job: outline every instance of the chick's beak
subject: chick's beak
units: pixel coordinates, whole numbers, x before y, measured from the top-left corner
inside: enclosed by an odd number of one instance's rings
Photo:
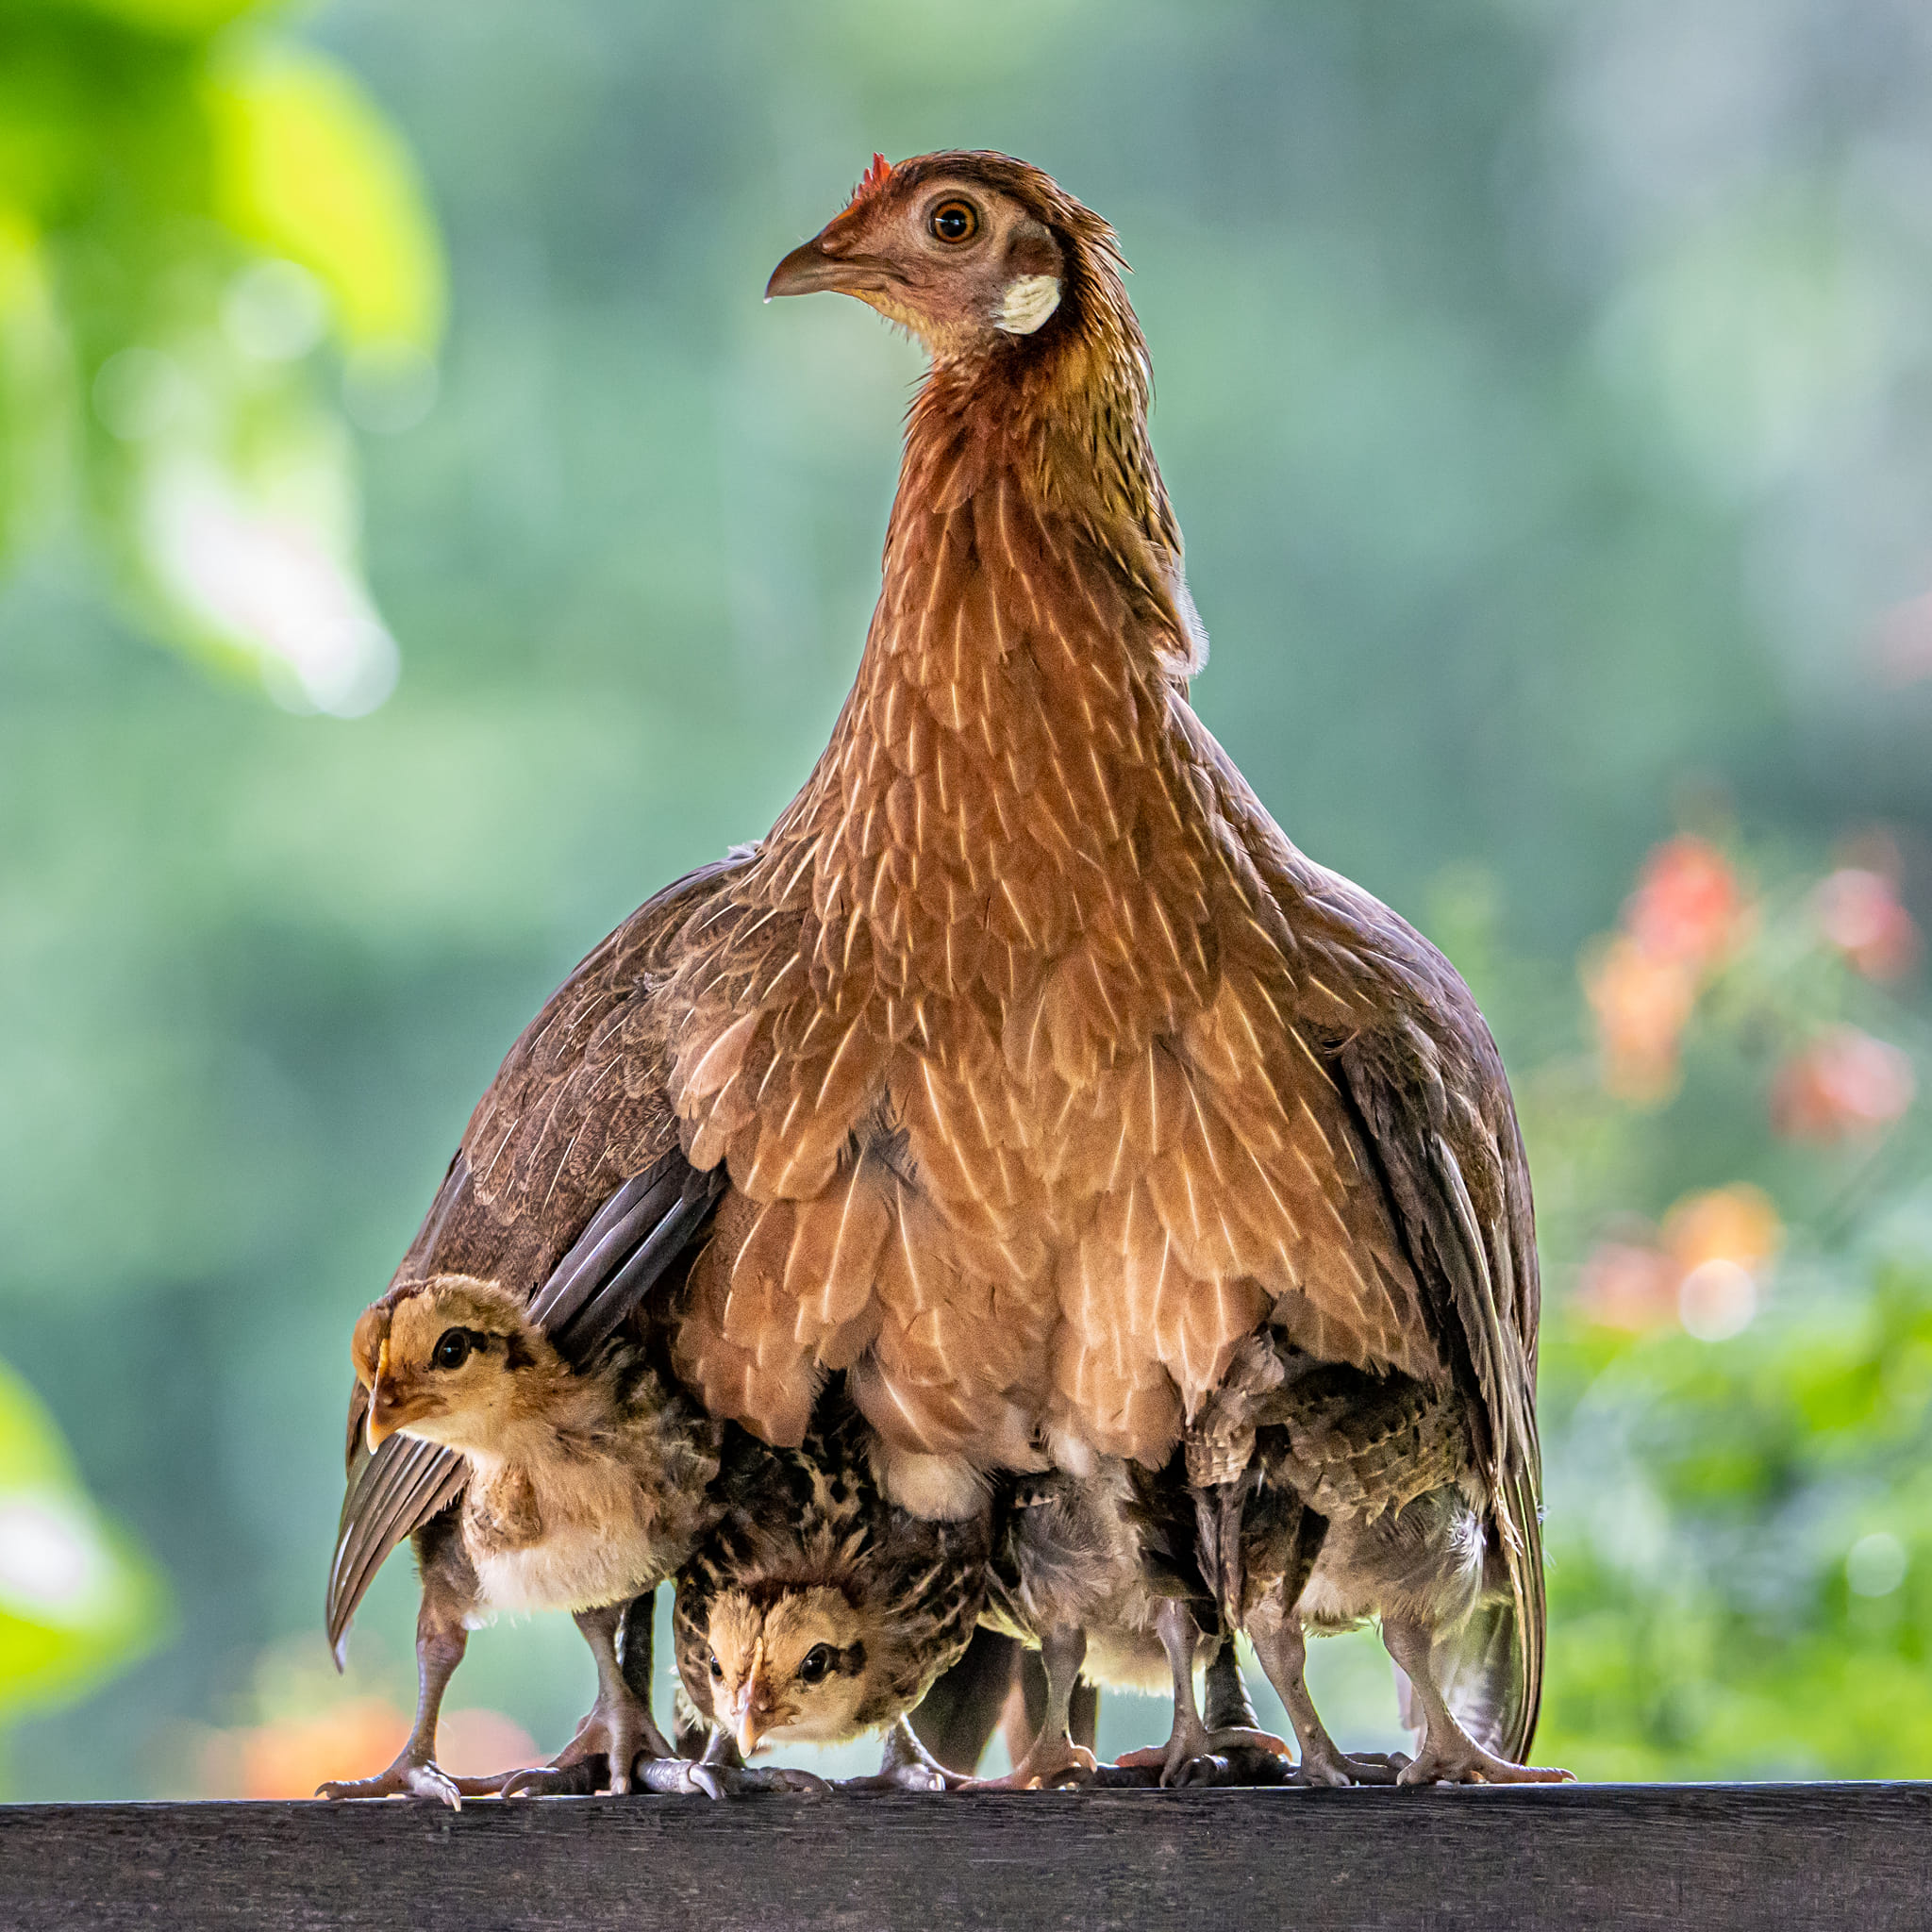
[[[861,295],[885,290],[904,278],[882,258],[838,253],[826,248],[822,235],[791,251],[776,266],[768,282],[764,300],[827,291]]]
[[[748,1761],[770,1725],[773,1713],[771,1697],[761,1675],[754,1674],[741,1692],[731,1713],[737,1746],[741,1757]]]
[[[373,1454],[399,1426],[399,1406],[389,1372],[389,1344],[386,1339],[381,1344],[377,1357],[365,1425],[368,1447]]]

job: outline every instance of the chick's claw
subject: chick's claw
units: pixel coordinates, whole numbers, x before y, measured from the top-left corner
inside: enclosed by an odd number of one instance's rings
[[[501,1797],[591,1796],[608,1788],[608,1761],[601,1754],[570,1760],[512,1771],[500,1780],[496,1790]]]
[[[1403,1753],[1376,1754],[1342,1753],[1338,1747],[1325,1751],[1307,1748],[1289,1781],[1305,1787],[1343,1788],[1358,1785],[1394,1785],[1411,1760]]]
[[[750,1795],[779,1793],[811,1796],[826,1795],[833,1788],[812,1773],[780,1767],[741,1766],[722,1762],[706,1762],[673,1757],[646,1760],[638,1766],[637,1788],[669,1795],[705,1795],[715,1800]]]
[[[1004,1776],[972,1780],[961,1788],[973,1791],[1021,1790],[1074,1787],[1090,1783],[1100,1767],[1093,1753],[1063,1737],[1056,1740],[1039,1740],[1017,1767]]]
[[[1467,1740],[1441,1749],[1426,1743],[1417,1758],[1401,1770],[1394,1781],[1404,1787],[1435,1783],[1464,1784],[1547,1784],[1575,1781],[1573,1773],[1554,1767],[1531,1767],[1502,1758]]]
[[[1126,1753],[1115,1761],[1121,1769],[1158,1769],[1159,1784],[1164,1788],[1192,1783],[1231,1782],[1229,1754],[1253,1752],[1281,1759],[1289,1755],[1291,1747],[1274,1735],[1242,1727],[1209,1731],[1196,1720],[1191,1723],[1178,1718],[1167,1745]]]
[[[497,1794],[497,1780],[452,1777],[432,1761],[416,1762],[399,1758],[384,1772],[365,1779],[325,1782],[317,1788],[316,1797],[330,1800],[354,1800],[405,1797],[434,1800],[459,1810],[462,1796],[486,1796]]]

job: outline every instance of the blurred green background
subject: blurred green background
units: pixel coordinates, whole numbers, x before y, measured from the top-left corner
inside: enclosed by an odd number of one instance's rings
[[[1925,1774],[1932,1764],[1932,1226],[1918,927],[1932,896],[1932,25],[1908,0],[1132,4],[655,5],[648,0],[338,0],[300,11],[224,0],[0,0],[0,1790],[12,1798],[295,1790],[385,1762],[410,1694],[411,1582],[398,1560],[363,1607],[345,1683],[328,1670],[319,1625],[355,1312],[385,1285],[500,1054],[572,962],[657,885],[767,825],[821,745],[849,681],[871,605],[914,353],[853,304],[759,305],[772,262],[832,214],[871,153],[991,145],[1033,158],[1118,225],[1160,385],[1156,432],[1215,651],[1195,700],[1292,838],[1414,917],[1470,974],[1518,1081],[1543,1218],[1552,1657],[1540,1756],[1594,1776]],[[590,1667],[566,1619],[487,1632],[454,1686],[445,1762],[559,1744],[589,1697]],[[1388,1669],[1359,1637],[1317,1647],[1315,1684],[1345,1738],[1393,1736]],[[1159,1712],[1110,1700],[1103,1743],[1143,1742]]]

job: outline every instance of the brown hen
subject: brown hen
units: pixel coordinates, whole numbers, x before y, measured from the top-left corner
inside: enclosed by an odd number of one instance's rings
[[[911,411],[878,604],[851,695],[811,776],[764,841],[662,893],[585,961],[521,1040],[470,1123],[453,1174],[405,1268],[483,1278],[526,1295],[615,1189],[679,1145],[694,1169],[729,1174],[710,1237],[691,1264],[673,1339],[673,1365],[708,1408],[782,1446],[801,1441],[824,1378],[839,1370],[874,1431],[886,1492],[924,1516],[972,1514],[990,1469],[1087,1471],[1105,1456],[1159,1468],[1257,1324],[1304,1355],[1438,1388],[1466,1413],[1480,1509],[1507,1573],[1518,1749],[1534,1723],[1543,1635],[1533,1388],[1538,1291],[1528,1181],[1507,1083],[1484,1023],[1448,962],[1393,913],[1290,844],[1187,703],[1207,645],[1183,577],[1180,535],[1147,440],[1150,369],[1111,228],[1035,169],[1001,155],[952,153],[872,168],[849,207],[774,272],[768,294],[843,290],[924,340],[933,365]],[[385,1535],[446,1499],[449,1471],[391,1494]]]

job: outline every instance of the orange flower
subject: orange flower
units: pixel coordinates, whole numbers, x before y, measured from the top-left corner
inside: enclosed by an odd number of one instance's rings
[[[253,1799],[308,1798],[323,1781],[366,1776],[390,1763],[409,1733],[408,1718],[379,1699],[364,1697],[312,1717],[259,1726],[243,1733],[241,1741],[241,1796]]]
[[[1759,1277],[1781,1245],[1782,1230],[1774,1207],[1760,1191],[1742,1183],[1683,1197],[1666,1215],[1660,1234],[1655,1237],[1641,1223],[1630,1233],[1600,1242],[1586,1263],[1578,1288],[1578,1303],[1587,1317],[1603,1325],[1642,1332],[1678,1322],[1697,1339],[1716,1342],[1739,1334],[1755,1319],[1760,1297]]]
[[[1892,881],[1880,872],[1849,865],[1832,873],[1816,889],[1812,904],[1824,935],[1865,977],[1888,982],[1904,976],[1917,961],[1920,937],[1911,916],[1898,899]]]
[[[1609,1091],[1637,1102],[1665,1098],[1676,1082],[1679,1039],[1695,1004],[1696,973],[1684,959],[1657,957],[1628,934],[1610,937],[1584,970],[1585,991],[1596,1016],[1606,1087]]]
[[[1684,834],[1654,847],[1641,874],[1636,890],[1624,908],[1623,924],[1638,944],[1655,959],[1681,961],[1698,970],[1719,963],[1734,947],[1746,923],[1746,908],[1734,870],[1724,853],[1705,839]]]
[[[1680,1267],[1688,1271],[1713,1260],[1724,1260],[1755,1273],[1774,1257],[1782,1243],[1783,1230],[1776,1210],[1767,1195],[1748,1183],[1738,1184],[1685,1196],[1669,1210],[1662,1226],[1662,1243]]]
[[[1678,1269],[1669,1257],[1642,1241],[1608,1240],[1598,1243],[1584,1264],[1577,1289],[1577,1302],[1584,1314],[1598,1324],[1639,1333],[1664,1326],[1675,1320]]]
[[[1909,1058],[1899,1049],[1851,1026],[1839,1026],[1785,1061],[1774,1078],[1771,1098],[1772,1120],[1777,1132],[1794,1140],[1830,1142],[1880,1132],[1904,1114],[1915,1092],[1915,1076]]]
[[[309,1798],[322,1782],[368,1776],[391,1763],[409,1732],[408,1719],[399,1710],[378,1698],[358,1698],[314,1715],[212,1735],[203,1752],[202,1783],[207,1795],[267,1799]],[[535,1743],[516,1723],[495,1711],[477,1708],[445,1712],[439,1730],[437,1762],[455,1775],[485,1775],[537,1762]]]

